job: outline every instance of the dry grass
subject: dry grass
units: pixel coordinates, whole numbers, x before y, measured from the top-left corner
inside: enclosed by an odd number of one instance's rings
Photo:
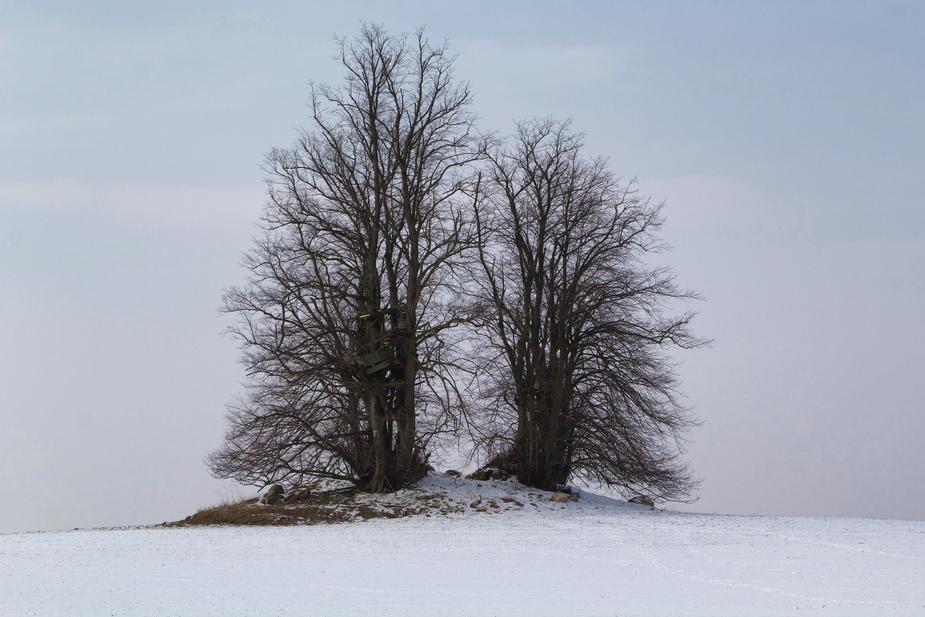
[[[348,512],[320,505],[299,505],[291,506],[287,504],[264,506],[258,504],[256,498],[236,504],[226,504],[204,509],[181,521],[164,524],[169,527],[222,525],[295,525],[316,524],[326,522],[342,522],[351,519]]]
[[[402,503],[392,504],[378,500],[375,496],[363,494],[355,489],[342,489],[322,491],[304,489],[293,493],[286,502],[272,505],[263,505],[255,498],[232,501],[224,500],[220,504],[202,509],[184,520],[162,524],[167,527],[230,525],[284,526],[293,525],[311,525],[323,523],[338,523],[383,518],[397,518],[417,515],[448,514],[457,510],[427,494],[413,494]]]

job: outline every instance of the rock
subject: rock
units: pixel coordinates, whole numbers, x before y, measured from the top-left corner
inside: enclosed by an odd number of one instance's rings
[[[264,497],[263,502],[267,505],[271,505],[276,503],[282,499],[285,492],[282,486],[277,484],[272,486],[269,490]]]
[[[628,500],[630,504],[631,503],[641,505],[645,505],[649,506],[654,509],[654,500],[650,497],[643,495],[638,495]]]
[[[447,470],[445,473],[446,476],[457,478],[461,477],[461,472],[454,470],[450,469],[452,470]]]
[[[483,468],[466,476],[467,479],[479,481],[484,481],[493,480],[497,481],[502,480],[507,480],[511,475],[497,468]]]
[[[480,496],[477,500],[473,501],[470,505],[470,507],[474,508],[480,505],[482,501],[482,499]]]
[[[573,493],[569,495],[568,500],[574,502],[578,502],[579,500],[579,494],[577,493]]]
[[[570,499],[570,495],[566,493],[556,492],[551,497],[552,502],[568,502]]]
[[[291,502],[304,501],[312,495],[311,490],[307,488],[297,490],[293,488],[282,496],[282,501],[286,503]]]

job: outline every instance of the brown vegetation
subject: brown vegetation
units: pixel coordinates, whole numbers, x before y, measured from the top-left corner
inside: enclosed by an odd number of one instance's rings
[[[345,489],[317,492],[307,489],[293,492],[287,500],[270,505],[262,505],[258,498],[245,499],[205,508],[182,520],[163,524],[167,527],[230,525],[280,526],[352,522],[380,518],[398,518],[417,515],[438,514],[447,514],[458,511],[459,508],[449,507],[434,496],[421,492],[407,491],[405,503],[392,504],[375,500],[372,495],[365,494],[352,487]]]

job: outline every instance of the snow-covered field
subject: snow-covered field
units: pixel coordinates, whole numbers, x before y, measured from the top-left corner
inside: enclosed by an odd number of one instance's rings
[[[502,514],[480,513],[471,508],[458,514],[300,527],[130,528],[0,535],[0,615],[241,615],[574,615],[859,615],[925,615],[925,522],[834,518],[762,518],[665,512],[585,494],[578,503],[556,504],[540,500],[508,483],[480,483],[433,479],[430,487],[465,501],[473,495],[509,508]]]

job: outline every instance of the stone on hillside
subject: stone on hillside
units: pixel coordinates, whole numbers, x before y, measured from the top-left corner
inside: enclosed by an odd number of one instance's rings
[[[570,495],[566,493],[556,492],[551,497],[552,502],[568,502],[570,499]]]
[[[569,495],[569,501],[576,502],[580,501],[579,500],[579,494],[577,493],[573,493]]]
[[[631,503],[641,505],[647,505],[654,509],[654,500],[650,497],[643,495],[638,495],[628,500],[630,504]]]
[[[494,481],[507,480],[511,475],[497,468],[486,467],[478,470],[466,476],[467,479],[481,481],[496,480]]]
[[[282,486],[277,484],[272,486],[269,490],[264,497],[263,502],[267,505],[271,505],[276,503],[282,499],[285,492]]]
[[[446,476],[457,478],[461,477],[461,472],[454,470],[450,469],[452,470],[447,470],[445,473]]]

